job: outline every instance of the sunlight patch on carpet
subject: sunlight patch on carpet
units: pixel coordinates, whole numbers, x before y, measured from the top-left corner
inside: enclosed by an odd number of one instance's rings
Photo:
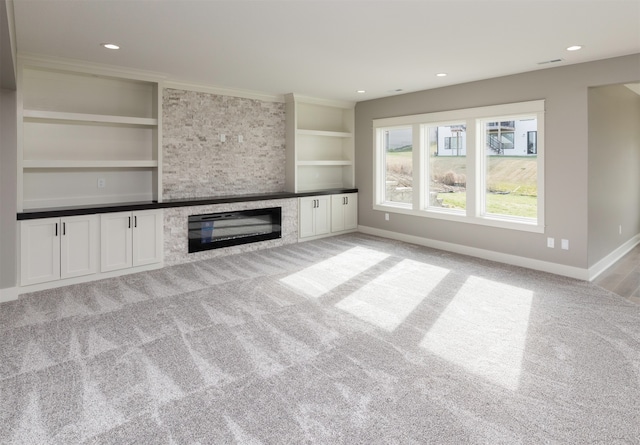
[[[395,330],[406,318],[431,292],[450,271],[447,269],[411,260],[403,260],[369,283],[336,304],[336,307],[350,313],[363,320],[389,331]]]
[[[430,351],[472,373],[513,391],[518,389],[533,293],[529,290],[482,278],[470,276],[423,339],[420,345]]]
[[[355,247],[281,279],[281,282],[311,297],[316,298],[320,297],[328,292],[389,257],[389,255],[378,251],[361,247]]]

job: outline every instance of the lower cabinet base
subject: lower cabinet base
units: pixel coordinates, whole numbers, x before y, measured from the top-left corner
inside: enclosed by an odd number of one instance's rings
[[[18,287],[17,288],[17,295],[22,295],[28,293],[83,283],[109,278],[158,269],[165,267],[163,263],[156,263],[147,265],[134,267],[115,271],[86,275],[78,277],[58,280],[42,283]]]
[[[298,238],[298,242],[304,242],[318,239],[336,236],[344,234],[349,233],[357,232],[359,230],[355,229],[349,229],[351,230],[347,230],[334,232],[318,235],[304,237],[300,237]]]

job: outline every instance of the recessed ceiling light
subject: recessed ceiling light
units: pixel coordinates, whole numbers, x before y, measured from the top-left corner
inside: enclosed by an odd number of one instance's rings
[[[115,50],[120,49],[120,46],[117,45],[112,43],[102,43],[101,46],[107,49],[110,49]]]
[[[363,94],[367,91],[363,90],[357,90],[356,92],[360,94]]]
[[[446,77],[447,75],[447,73],[437,73],[436,76],[439,77]]]
[[[582,49],[582,46],[578,45],[574,45],[566,48],[568,51],[576,51]]]

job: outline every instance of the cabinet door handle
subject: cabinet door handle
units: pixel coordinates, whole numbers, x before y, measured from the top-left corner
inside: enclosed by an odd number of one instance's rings
[[[348,197],[345,197],[346,202],[345,203],[347,206],[348,204]]]
[[[55,223],[55,235],[57,238],[58,234],[58,223]]]
[[[137,216],[134,216],[134,227],[137,228]]]
[[[131,226],[131,217],[128,217],[128,227],[130,230]]]
[[[63,222],[62,224],[63,232],[62,230],[62,235],[65,236],[66,234],[66,222]]]

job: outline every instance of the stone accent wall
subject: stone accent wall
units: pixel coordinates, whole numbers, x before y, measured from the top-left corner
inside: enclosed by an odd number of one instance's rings
[[[164,209],[164,265],[173,265],[212,258],[217,256],[252,251],[294,243],[298,242],[298,198],[283,199],[210,205],[204,206],[193,206]],[[282,207],[282,238],[278,239],[192,253],[188,254],[188,216],[202,214],[261,208]]]
[[[283,103],[271,102],[174,89],[163,89],[163,166],[163,199],[170,199],[265,193],[285,191],[285,107]],[[221,143],[220,134],[225,134],[226,141]],[[238,141],[239,136],[243,137],[243,142]]]

